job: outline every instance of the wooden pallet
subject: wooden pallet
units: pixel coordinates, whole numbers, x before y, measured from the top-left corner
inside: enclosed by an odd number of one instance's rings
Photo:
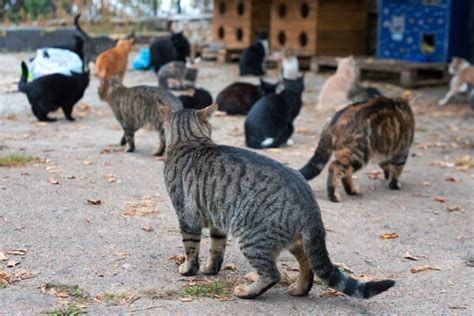
[[[405,61],[385,59],[381,60],[368,57],[358,57],[356,59],[359,65],[361,72],[361,79],[378,80],[392,82],[406,88],[412,88],[431,85],[442,85],[449,82],[449,76],[447,63],[417,63]],[[321,72],[331,70],[335,70],[337,66],[337,62],[335,57],[321,56],[311,58],[310,70],[317,72]]]

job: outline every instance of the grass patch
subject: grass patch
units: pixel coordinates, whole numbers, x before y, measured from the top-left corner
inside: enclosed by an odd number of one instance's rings
[[[191,285],[188,285],[182,288],[178,292],[178,296],[181,297],[230,297],[232,294],[233,283],[227,281],[217,280],[215,282],[209,283],[199,283]]]
[[[0,283],[0,289],[3,289],[7,287],[7,284],[3,283]]]
[[[10,154],[12,155],[0,156],[0,167],[16,167],[23,166],[29,163],[31,163],[37,161],[37,158],[32,156],[24,155]]]
[[[67,303],[62,306],[62,307],[48,311],[46,315],[53,316],[76,316],[82,314],[83,314],[83,312],[79,306],[73,303]]]
[[[89,301],[91,298],[89,294],[84,290],[77,285],[70,285],[58,283],[46,283],[43,287],[45,293],[52,294],[56,296],[62,296],[59,294],[66,293],[69,298],[80,301],[85,302]]]

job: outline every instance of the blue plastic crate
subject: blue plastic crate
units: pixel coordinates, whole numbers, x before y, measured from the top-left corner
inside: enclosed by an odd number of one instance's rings
[[[468,28],[469,12],[469,0],[379,0],[378,36],[377,45],[377,58],[390,58],[421,62],[446,62],[453,56],[458,56],[466,58],[469,56],[469,32]]]

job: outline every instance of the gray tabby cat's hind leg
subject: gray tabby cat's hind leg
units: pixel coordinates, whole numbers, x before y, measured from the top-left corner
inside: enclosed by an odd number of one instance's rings
[[[293,283],[288,291],[290,295],[297,296],[307,296],[309,293],[313,285],[314,274],[312,270],[307,257],[304,252],[301,236],[287,249],[297,258],[299,265],[299,270],[300,272],[297,280]]]
[[[199,252],[201,236],[201,233],[188,233],[182,232],[183,242],[186,254],[185,262],[180,265],[179,270],[179,274],[186,276],[191,276],[196,274],[199,270]]]
[[[163,129],[159,130],[160,143],[157,150],[154,154],[154,156],[161,156],[164,154],[166,145],[165,142],[165,137]]]
[[[226,246],[227,240],[227,236],[216,229],[211,227],[210,232],[210,242],[209,257],[207,263],[205,267],[201,268],[201,273],[208,275],[216,275],[220,270],[223,262]]]
[[[125,134],[124,134],[121,139],[120,144],[119,142],[120,146],[125,146],[127,143],[126,139]]]
[[[253,299],[265,292],[280,281],[280,273],[276,265],[275,260],[279,252],[274,251],[274,249],[261,247],[266,243],[262,240],[258,244],[246,248],[245,245],[241,245],[242,252],[249,261],[250,264],[254,267],[258,274],[258,278],[256,281],[249,285],[242,284],[235,287],[233,292],[235,296],[244,299]]]
[[[128,145],[126,149],[126,152],[133,152],[135,151],[134,136],[134,132],[129,131],[125,131],[125,135],[124,135],[126,142]]]

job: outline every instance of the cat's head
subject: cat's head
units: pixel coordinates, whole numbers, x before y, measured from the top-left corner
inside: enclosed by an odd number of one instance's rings
[[[337,70],[337,74],[340,74],[349,78],[352,80],[356,80],[359,76],[359,68],[356,61],[352,55],[351,56],[343,58],[336,58],[337,64],[338,62]]]
[[[117,87],[121,87],[122,85],[119,79],[115,77],[111,79],[103,78],[101,78],[100,83],[98,89],[98,93],[100,100],[105,101],[107,101],[109,97]]]
[[[265,95],[273,93],[275,93],[277,88],[280,82],[274,83],[266,81],[261,77],[260,78],[260,86],[259,88],[261,93]]]
[[[293,92],[301,95],[303,92],[305,87],[304,86],[304,75],[302,74],[301,76],[296,79],[289,79],[283,78],[283,84],[284,90],[291,91]]]
[[[163,125],[163,129],[165,133],[165,140],[167,147],[184,141],[194,140],[202,138],[210,138],[212,129],[209,119],[213,112],[217,110],[218,106],[216,102],[200,110],[189,109],[185,109],[173,112],[169,107],[163,106],[158,107],[160,119]]]
[[[466,60],[462,58],[458,57],[453,57],[452,60],[449,65],[449,73],[452,75],[454,75],[458,73],[463,69],[470,66],[469,62]]]
[[[130,52],[132,48],[135,41],[135,39],[134,38],[131,38],[127,39],[121,39],[117,41],[116,47],[119,47],[123,49],[128,52]]]

